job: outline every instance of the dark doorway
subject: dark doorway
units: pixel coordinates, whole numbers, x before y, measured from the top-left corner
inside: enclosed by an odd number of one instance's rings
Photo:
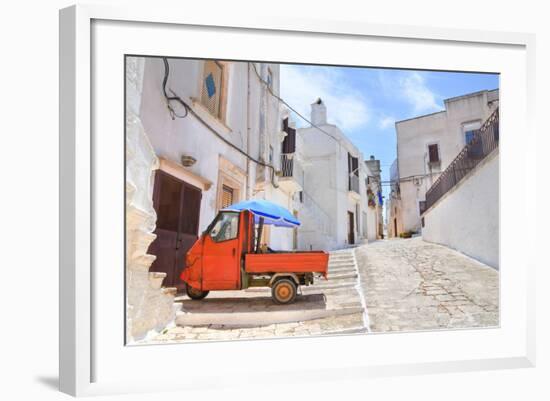
[[[198,237],[198,231],[201,199],[202,195],[201,190],[158,169],[155,175],[155,179],[153,200],[157,218],[155,233],[157,237],[150,246],[149,253],[157,257],[149,270],[159,272],[164,272],[168,275],[162,284],[166,287],[175,287],[181,292],[184,288],[184,284],[179,277],[184,265],[185,255]]]
[[[354,223],[355,221],[353,212],[348,211],[348,243],[350,244],[354,244],[355,242],[355,236],[354,234],[355,230]]]
[[[398,236],[397,229],[397,221],[395,217],[394,220],[394,237],[397,237]]]

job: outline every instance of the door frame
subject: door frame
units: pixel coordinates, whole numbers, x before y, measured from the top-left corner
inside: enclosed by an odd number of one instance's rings
[[[191,188],[199,192],[201,199],[199,203],[198,217],[195,236],[199,239],[200,225],[200,217],[202,206],[202,197],[203,191],[199,188],[182,179],[181,177],[171,174],[171,171],[167,171],[159,168],[155,172],[152,198],[153,202],[153,206],[157,213],[158,204],[161,191],[161,185],[157,185],[160,181],[160,175],[164,175],[170,179],[178,181],[181,186],[181,193],[179,209],[178,224],[176,234],[176,242],[174,252],[175,264],[179,256],[178,249],[182,234],[182,217],[183,209],[185,206],[185,195],[184,197],[185,188]],[[179,276],[177,266],[173,266],[174,270],[172,277],[173,282],[163,282],[163,286],[170,287],[176,287],[181,292],[184,288],[184,284],[178,281]],[[158,221],[158,214],[155,223],[155,225]],[[159,227],[155,227],[155,233]],[[182,256],[185,260],[185,255]],[[194,234],[184,233],[190,235]],[[153,240],[152,246],[155,242]]]
[[[355,244],[356,240],[355,235],[355,219],[354,212],[347,210],[348,216],[348,244],[351,245]]]

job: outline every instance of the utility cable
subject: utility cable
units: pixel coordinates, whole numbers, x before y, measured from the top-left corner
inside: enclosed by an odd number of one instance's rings
[[[258,78],[266,87],[271,95],[277,99],[286,106],[297,115],[312,126],[333,139],[339,143],[340,143],[340,138],[338,138],[314,124],[279,96],[275,94],[270,86],[261,76],[257,70],[255,63],[249,61],[249,64],[252,64],[254,71]]]
[[[274,178],[276,173],[273,165],[261,161],[253,157],[231,142],[220,134],[198,114],[182,99],[172,90],[170,89],[172,96],[168,96],[166,89],[169,73],[169,64],[167,58],[163,57],[165,72],[163,82],[163,92],[168,104],[168,108],[173,120],[174,117],[181,118],[186,118],[190,112],[202,124],[226,144],[250,160],[257,164],[271,169],[271,182],[275,189],[279,187]],[[176,101],[182,105],[186,111],[184,116],[177,115],[169,103],[172,101]]]

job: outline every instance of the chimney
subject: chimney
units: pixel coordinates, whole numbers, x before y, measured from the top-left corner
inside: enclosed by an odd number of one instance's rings
[[[323,125],[327,124],[327,112],[326,107],[322,100],[319,97],[311,106],[311,120],[314,125]]]

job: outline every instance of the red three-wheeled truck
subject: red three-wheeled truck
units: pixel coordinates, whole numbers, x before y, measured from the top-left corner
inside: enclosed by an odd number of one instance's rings
[[[186,292],[191,299],[200,300],[207,296],[209,291],[228,290],[243,290],[250,287],[270,287],[273,300],[280,304],[292,303],[296,298],[299,286],[313,284],[315,278],[321,276],[327,279],[328,261],[328,253],[321,251],[274,251],[260,244],[260,240],[264,224],[286,227],[296,227],[300,224],[288,210],[268,201],[260,200],[243,201],[222,210],[187,253],[181,278],[186,284]]]

